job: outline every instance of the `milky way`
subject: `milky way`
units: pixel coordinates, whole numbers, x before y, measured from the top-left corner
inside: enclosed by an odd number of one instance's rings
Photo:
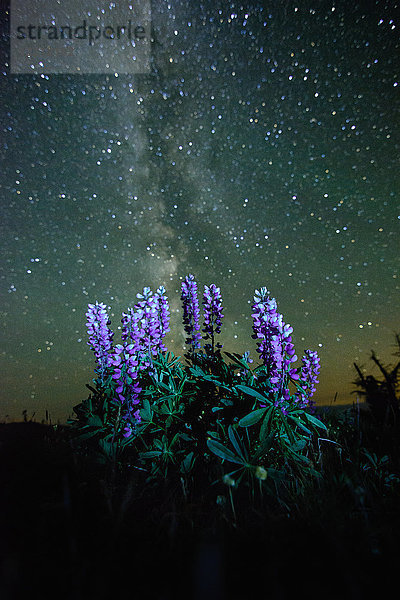
[[[165,2],[152,2],[153,37],[150,74],[22,75],[10,73],[7,34],[3,35],[3,72],[0,84],[2,122],[1,219],[2,263],[1,273],[3,338],[0,418],[20,418],[23,408],[41,420],[47,408],[54,419],[65,420],[77,403],[86,397],[85,386],[93,378],[94,359],[86,344],[85,315],[88,302],[100,301],[111,307],[112,326],[117,332],[122,314],[144,287],[166,286],[172,310],[172,327],[166,344],[177,354],[183,354],[184,336],[181,322],[180,283],[187,273],[194,273],[200,289],[213,282],[221,287],[225,312],[222,340],[227,350],[255,353],[250,306],[255,289],[266,286],[293,329],[297,355],[307,348],[318,350],[322,367],[316,400],[321,403],[352,401],[353,360],[377,374],[369,360],[371,348],[386,362],[392,362],[393,332],[399,331],[398,273],[399,259],[399,85],[400,67],[398,7],[395,2],[358,3],[338,2]]]

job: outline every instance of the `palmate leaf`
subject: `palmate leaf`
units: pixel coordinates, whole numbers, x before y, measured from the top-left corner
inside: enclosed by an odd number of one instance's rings
[[[153,377],[153,378],[156,383],[156,384],[159,389],[162,388],[166,391],[169,392],[170,392],[170,388],[160,379],[157,379],[154,374]]]
[[[241,458],[233,453],[230,449],[227,448],[217,441],[211,439],[207,439],[207,445],[210,451],[221,458],[230,462],[236,463],[241,465],[245,465],[245,461]]]
[[[189,368],[190,372],[198,378],[204,378],[206,377],[206,373],[198,366],[197,365],[193,367],[191,367]]]
[[[153,358],[153,364],[160,367],[170,369],[180,363],[180,356],[175,356],[173,352],[168,351],[164,356],[161,352],[157,356],[157,358]]]
[[[247,453],[245,448],[240,438],[232,426],[231,424],[228,428],[228,435],[230,440],[232,444],[239,456],[245,460],[246,460]]]
[[[163,441],[157,438],[157,439],[154,440],[154,446],[161,450],[163,449],[164,445],[163,446]]]

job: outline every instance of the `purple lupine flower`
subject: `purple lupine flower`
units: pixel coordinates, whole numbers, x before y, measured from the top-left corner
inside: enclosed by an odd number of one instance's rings
[[[252,337],[258,341],[258,346],[257,350],[264,364],[267,368],[267,373],[272,384],[278,384],[280,380],[280,376],[279,372],[282,368],[283,355],[282,342],[283,320],[282,316],[277,311],[277,306],[275,298],[270,298],[267,288],[263,287],[255,292],[252,317],[253,317],[253,329],[254,333]]]
[[[270,299],[268,290],[264,286],[259,290],[255,290],[254,303],[252,306],[253,330],[254,333],[252,337],[257,340],[257,351],[260,355],[260,357],[265,365],[269,364],[271,350],[268,343],[269,337],[270,321],[276,313],[277,304],[274,298]]]
[[[115,392],[118,399],[121,403],[125,404],[127,409],[131,410],[132,406],[139,404],[139,396],[141,388],[138,382],[138,372],[140,368],[138,355],[133,344],[117,345],[111,355],[109,355],[108,364],[113,370],[112,378],[116,385]]]
[[[288,386],[289,377],[296,378],[296,370],[290,366],[297,360],[291,335],[293,328],[288,324],[284,323],[282,314],[277,311],[276,299],[270,297],[267,288],[263,287],[255,292],[252,317],[253,317],[253,329],[254,333],[252,337],[258,341],[257,351],[267,369],[267,374],[274,393],[278,392],[278,396],[275,402],[285,412],[284,405],[290,397]]]
[[[162,340],[165,337],[166,333],[170,331],[169,323],[170,315],[168,299],[165,293],[165,288],[161,285],[157,290],[154,299],[154,304],[157,312],[157,316],[159,324],[159,331],[160,333],[158,341],[158,346],[161,351],[168,351]]]
[[[134,345],[136,351],[140,353],[142,358],[141,365],[145,364],[144,357],[147,353],[148,359],[153,355],[157,355],[159,350],[163,351],[167,350],[162,340],[169,330],[169,308],[167,296],[165,294],[165,288],[161,285],[154,295],[149,287],[145,287],[142,293],[137,295],[139,301],[134,308],[129,308],[127,313],[123,313],[122,324],[122,339],[131,341]],[[146,365],[150,365],[149,359]]]
[[[123,313],[122,321],[122,332],[121,336],[123,341],[130,342],[140,358],[140,369],[143,370],[150,363],[146,358],[149,348],[148,340],[146,337],[146,326],[145,311],[137,307],[132,308],[128,308],[127,313]]]
[[[209,286],[205,285],[202,303],[204,312],[204,325],[203,332],[206,334],[202,337],[207,340],[211,338],[211,349],[214,353],[214,338],[215,334],[220,333],[221,329],[223,315],[222,300],[220,289],[214,283]],[[221,348],[222,347],[219,343],[217,347]]]
[[[188,274],[185,278],[181,285],[181,297],[183,309],[183,319],[184,329],[187,335],[186,343],[190,345],[191,352],[200,347],[200,341],[201,337],[200,330],[200,314],[199,303],[197,295],[197,284],[192,274]]]
[[[303,389],[303,392],[297,392],[295,395],[295,401],[298,402],[301,408],[312,407],[313,403],[311,399],[316,390],[315,384],[320,383],[317,378],[320,371],[320,359],[316,351],[309,350],[305,350],[302,360],[302,366],[300,376]]]
[[[135,333],[137,328],[136,317],[134,309],[130,307],[128,308],[126,313],[122,313],[122,320],[121,318],[122,328],[121,337],[122,341],[126,341],[131,340],[129,341],[136,342],[136,337]]]
[[[136,426],[141,423],[140,409],[137,409],[134,413],[126,414],[125,417],[126,423],[124,429],[123,438],[130,438],[136,431]]]
[[[250,358],[250,351],[245,351],[242,356],[242,359],[248,364],[249,364],[253,363],[253,359]]]
[[[123,436],[124,438],[128,438],[132,436],[133,432],[133,429],[130,423],[129,423],[124,427],[124,431]]]
[[[112,347],[112,339],[114,334],[109,327],[110,323],[106,305],[96,301],[96,304],[88,304],[88,310],[86,314],[87,320],[86,326],[88,329],[89,342],[87,342],[95,354],[96,359],[100,367],[101,377],[103,377],[105,369],[107,365],[107,360],[108,354]]]
[[[254,362],[253,359],[250,358],[250,353],[249,351],[245,351],[241,357],[244,362],[248,365],[249,365]],[[240,376],[246,376],[247,372],[245,369],[241,369],[239,372]],[[253,374],[253,377],[257,378],[257,376]]]
[[[141,343],[149,350],[151,346],[152,338],[154,337],[156,326],[155,319],[156,321],[156,310],[154,304],[153,292],[151,291],[150,287],[144,287],[142,293],[137,293],[136,296],[139,300],[134,307],[139,320],[138,321],[139,328],[141,329],[140,333]]]
[[[136,294],[140,300],[135,307],[136,311],[139,316],[139,323],[140,327],[139,334],[140,343],[143,350],[147,349],[149,355],[157,355],[159,350],[166,351],[165,347],[162,340],[169,329],[169,310],[167,297],[165,295],[165,288],[161,285],[154,296],[149,287],[145,287],[142,294]]]

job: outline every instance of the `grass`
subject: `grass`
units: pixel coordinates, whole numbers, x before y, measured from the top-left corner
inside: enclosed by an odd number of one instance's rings
[[[0,425],[2,499],[1,516],[2,524],[0,597],[4,599],[44,597],[76,599],[103,598],[206,599],[288,598],[305,594],[309,598],[352,599],[372,597],[371,592],[378,584],[382,597],[396,580],[400,526],[399,495],[400,455],[398,427],[378,426],[371,416],[351,410],[324,412],[324,420],[328,425],[330,442],[320,441],[321,480],[311,482],[299,495],[292,487],[281,503],[257,494],[252,502],[246,489],[227,490],[227,486],[194,487],[185,494],[181,483],[164,480],[161,484],[145,484],[145,473],[126,464],[99,463],[93,454],[74,448],[68,426],[52,426],[29,422]]]

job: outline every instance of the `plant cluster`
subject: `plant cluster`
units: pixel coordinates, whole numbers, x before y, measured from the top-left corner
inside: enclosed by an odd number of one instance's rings
[[[384,426],[400,424],[400,405],[399,396],[400,382],[399,378],[400,366],[400,360],[394,365],[385,366],[377,357],[373,349],[371,352],[371,359],[378,368],[384,378],[380,380],[373,375],[369,375],[365,376],[359,366],[355,362],[354,365],[358,375],[358,379],[352,383],[359,388],[352,393],[354,393],[364,396],[367,403],[376,422]],[[396,333],[395,338],[397,349],[393,356],[400,356],[400,335]]]
[[[165,289],[161,285],[154,294],[148,286],[137,296],[138,302],[122,316],[122,343],[114,344],[107,307],[103,303],[90,304],[86,313],[89,343],[97,361],[95,387],[87,385],[91,392],[89,398],[74,408],[77,418],[70,423],[82,441],[99,446],[104,455],[119,461],[125,456],[134,467],[145,472],[149,481],[176,480],[181,482],[185,496],[191,486],[216,483],[226,485],[230,493],[241,484],[254,492],[254,486],[276,492],[281,483],[298,486],[310,475],[319,475],[315,449],[319,433],[325,426],[314,414],[312,397],[318,382],[319,360],[316,352],[305,350],[300,368],[294,365],[297,359],[292,338],[292,328],[278,311],[276,302],[265,287],[255,291],[252,306],[253,334],[261,364],[252,369],[249,352],[239,353],[222,352],[223,345],[215,340],[222,330],[223,308],[220,288],[215,285],[205,286],[202,300],[204,328],[200,327],[201,315],[195,276],[188,274],[182,282],[181,295],[187,349],[184,361],[167,350],[163,340],[169,329],[169,307]]]

